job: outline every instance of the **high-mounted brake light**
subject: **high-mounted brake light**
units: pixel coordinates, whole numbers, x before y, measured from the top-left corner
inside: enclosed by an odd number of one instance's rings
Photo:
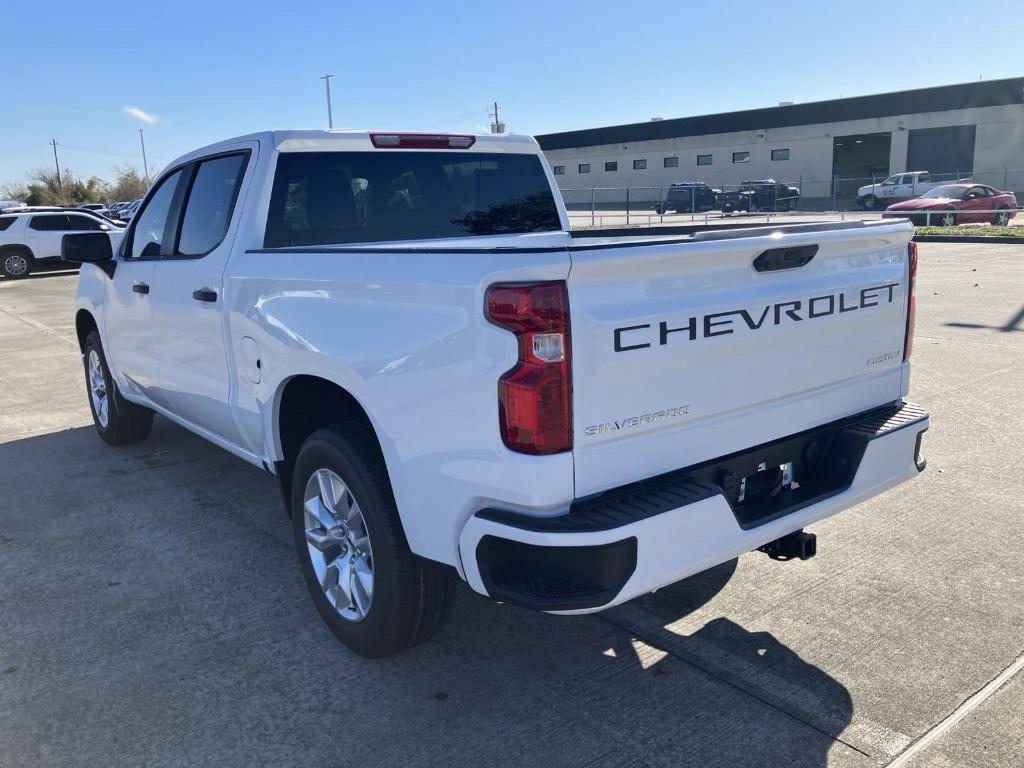
[[[370,133],[370,139],[375,148],[424,149],[469,149],[475,142],[476,138],[470,135],[428,134],[405,133]]]
[[[505,445],[512,451],[536,455],[557,453],[572,449],[570,331],[567,289],[564,281],[524,284],[494,284],[487,289],[484,312],[489,321],[515,334],[518,342],[518,363],[500,378],[498,389],[500,430]]]
[[[918,263],[918,254],[917,243],[912,241],[908,246],[908,263],[909,275],[907,291],[908,295],[907,314],[903,361],[908,361],[912,351],[916,319],[916,299],[915,292]]]

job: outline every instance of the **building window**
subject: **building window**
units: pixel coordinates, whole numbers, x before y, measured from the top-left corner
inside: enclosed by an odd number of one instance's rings
[[[750,162],[750,152],[734,152],[732,155],[732,163],[746,163]]]
[[[617,161],[609,161],[605,163],[604,168],[606,172],[612,172],[617,171]]]
[[[557,165],[553,167],[553,171],[554,175],[565,175],[565,165]]]
[[[678,157],[665,157],[663,162],[665,168],[671,168],[678,167]]]
[[[638,159],[633,161],[633,170],[645,170],[647,167],[647,159]]]
[[[583,164],[579,164],[578,168],[578,172],[581,174],[590,173],[590,163],[585,163]]]
[[[787,147],[782,149],[775,149],[771,151],[771,161],[784,161],[789,160],[790,156],[790,151]]]
[[[703,154],[697,156],[697,166],[709,166],[713,164],[713,155],[709,154]]]

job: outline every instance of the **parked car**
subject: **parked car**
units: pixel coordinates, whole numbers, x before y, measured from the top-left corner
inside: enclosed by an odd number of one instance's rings
[[[119,219],[124,222],[129,222],[137,211],[142,201],[141,198],[127,203],[117,210],[117,214]]]
[[[918,198],[889,206],[882,218],[909,218],[915,225],[952,226],[963,223],[988,223],[1005,227],[1015,215],[1018,204],[1013,192],[1001,191],[987,185],[964,183],[937,186]]]
[[[863,186],[858,189],[857,204],[865,210],[876,210],[895,202],[918,197],[937,186],[950,183],[937,180],[933,181],[928,171],[912,171],[890,176],[880,183]]]
[[[920,446],[929,416],[904,400],[910,369],[916,248],[907,222],[846,222],[715,229],[679,237],[571,231],[566,210],[537,142],[526,136],[276,131],[225,141],[180,157],[157,179],[120,242],[94,232],[64,236],[64,259],[83,263],[73,310],[95,430],[113,446],[145,439],[157,412],[280,479],[305,581],[319,614],[340,640],[366,657],[392,654],[434,635],[449,615],[457,577],[482,595],[539,611],[586,613],[616,605],[758,548],[778,559],[809,558],[817,545],[803,528],[912,478],[925,468]]]
[[[744,181],[738,190],[722,192],[717,197],[717,207],[724,213],[738,212],[777,211],[795,210],[799,206],[800,192],[798,188],[778,182],[773,179]]]
[[[15,200],[0,200],[0,211],[7,209],[17,209],[26,207],[26,204],[24,202]]]
[[[42,210],[27,208],[23,211],[0,213],[0,274],[8,278],[18,279],[26,277],[38,268],[59,264],[62,240],[64,234],[80,232],[100,232],[119,240],[122,229],[90,212],[59,209]]]
[[[109,209],[106,204],[98,203],[88,203],[77,206],[80,210],[87,210],[104,216],[109,218]]]
[[[659,215],[668,212],[692,212],[713,210],[716,205],[717,190],[712,189],[703,181],[673,183],[667,190],[664,199],[654,204],[654,209]]]

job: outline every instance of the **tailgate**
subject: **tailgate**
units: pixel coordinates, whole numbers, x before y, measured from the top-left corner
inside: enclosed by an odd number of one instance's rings
[[[574,453],[577,497],[715,458],[900,399],[904,391],[902,354],[906,326],[909,224],[900,223],[876,225],[801,226],[701,233],[690,239],[621,242],[576,240],[568,283],[572,330]],[[803,266],[789,266],[813,254]]]

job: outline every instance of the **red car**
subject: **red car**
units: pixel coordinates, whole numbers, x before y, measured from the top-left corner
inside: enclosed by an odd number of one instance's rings
[[[915,225],[954,226],[961,223],[986,222],[1005,227],[1014,216],[1018,207],[1014,193],[999,190],[987,185],[968,183],[955,183],[935,187],[918,198],[889,206],[882,218],[909,218]]]

